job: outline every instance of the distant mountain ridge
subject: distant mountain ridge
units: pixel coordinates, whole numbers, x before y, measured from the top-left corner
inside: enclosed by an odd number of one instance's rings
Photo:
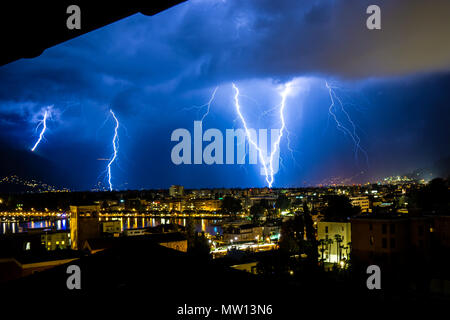
[[[3,177],[0,181],[0,192],[8,193],[9,192],[17,193],[24,192],[43,192],[50,191],[48,192],[55,191],[70,191],[65,188],[59,188],[34,179],[29,180],[13,175],[11,176]]]
[[[35,153],[28,150],[18,149],[13,147],[4,141],[0,141],[0,177],[10,177],[15,176],[20,179],[29,182],[31,186],[33,181],[38,182],[43,185],[45,184],[53,186],[71,186],[73,174],[64,170],[57,164]],[[13,189],[17,189],[19,184],[9,184]],[[30,187],[25,184],[23,190],[25,193]],[[3,183],[1,185],[2,192],[6,184]]]

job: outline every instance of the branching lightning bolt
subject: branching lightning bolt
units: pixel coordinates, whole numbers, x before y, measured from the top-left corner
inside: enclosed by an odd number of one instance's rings
[[[298,163],[296,159],[295,158],[294,153],[296,152],[291,146],[291,140],[290,135],[291,135],[290,131],[287,130],[287,127],[285,130],[287,134],[286,136],[287,142],[287,148],[291,155],[292,159],[293,160],[295,165],[298,165]],[[280,156],[280,160],[282,159]]]
[[[185,108],[183,109],[185,110],[200,109],[198,110],[205,108],[203,107],[207,107],[207,109],[205,113],[203,115],[200,121],[203,123],[204,120],[209,114],[212,102],[214,101],[216,93],[219,87],[216,87],[213,91],[213,92],[208,102],[202,105],[198,106],[195,105],[191,107]]]
[[[239,101],[239,90],[237,86],[233,83],[232,84],[232,85],[235,91],[234,101],[235,103],[236,110],[240,119],[243,124],[246,135],[249,142],[250,143],[255,147],[258,152],[260,160],[262,164],[268,185],[271,187],[271,183],[269,177],[269,173],[263,153],[261,149],[258,145],[251,137],[251,135],[246,122],[240,110],[241,108]]]
[[[281,139],[286,126],[285,123],[284,115],[284,111],[286,103],[286,99],[291,90],[291,83],[287,83],[284,89],[281,93],[282,101],[281,99],[280,116],[281,124],[280,133],[271,151],[270,158],[270,165],[271,175],[270,173],[271,180],[269,184],[269,187],[271,187],[274,180],[273,161],[274,156],[276,152],[277,148],[281,147],[280,146]]]
[[[271,150],[269,159],[268,164],[264,156],[263,151],[258,145],[252,138],[249,130],[246,121],[241,112],[241,107],[239,101],[240,92],[238,88],[233,82],[232,85],[235,91],[234,99],[236,110],[241,121],[244,127],[248,142],[253,145],[258,152],[260,160],[262,164],[265,176],[266,181],[270,189],[272,186],[274,181],[274,177],[273,160],[277,150],[280,146],[281,139],[286,126],[284,116],[284,112],[286,101],[287,96],[291,90],[291,83],[286,84],[284,89],[281,93],[281,100],[279,112],[281,123],[280,133]]]
[[[116,123],[114,131],[114,134],[112,142],[114,152],[112,157],[108,163],[107,168],[108,174],[108,178],[109,188],[111,192],[113,189],[112,183],[111,180],[111,166],[117,158],[118,146],[117,141],[118,143],[118,134],[119,122],[113,111],[110,108],[110,112],[114,119]]]
[[[216,93],[218,89],[218,87],[216,87],[213,92],[210,98],[210,99],[206,105],[207,106],[207,110],[201,119],[202,124],[203,122],[203,121],[208,114],[209,114],[210,110],[211,104],[213,101],[215,97]]]
[[[44,114],[43,119],[39,122],[38,127],[41,125],[43,126],[38,139],[35,144],[31,149],[32,152],[36,151],[35,150],[42,140],[44,136],[44,134],[47,128],[46,122],[48,117],[49,111],[50,110],[45,110]]]
[[[360,146],[361,140],[356,131],[356,125],[352,120],[349,114],[346,110],[342,101],[336,93],[333,87],[329,85],[327,81],[325,83],[328,90],[331,101],[329,108],[329,113],[335,121],[338,129],[344,133],[350,136],[354,143],[355,147],[355,158],[357,159],[358,155],[358,151],[362,153],[365,156],[367,165],[368,165],[368,155],[366,151]],[[340,122],[335,112],[336,108],[335,100],[339,104],[341,112],[344,114],[351,126],[351,129],[348,128]]]

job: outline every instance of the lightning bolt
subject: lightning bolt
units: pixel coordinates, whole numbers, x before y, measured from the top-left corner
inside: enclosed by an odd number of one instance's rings
[[[296,159],[295,158],[294,153],[296,152],[291,146],[291,140],[290,135],[291,135],[290,131],[287,130],[287,127],[286,129],[286,133],[287,133],[286,137],[287,141],[287,148],[291,155],[292,159],[293,160],[295,165],[298,165],[298,163]],[[281,157],[280,158],[281,160]]]
[[[113,155],[111,159],[109,161],[107,165],[108,180],[109,186],[110,192],[111,190],[112,192],[113,188],[111,181],[111,165],[113,164],[117,157],[118,145],[117,146],[118,138],[118,134],[119,122],[113,111],[110,108],[110,112],[114,119],[116,123],[114,131],[114,134],[112,142],[113,148]]]
[[[218,87],[216,87],[213,92],[210,98],[210,99],[206,105],[207,106],[207,110],[201,119],[202,124],[203,122],[203,121],[208,114],[209,114],[210,110],[211,104],[213,101],[215,97],[216,93],[218,89]]]
[[[241,121],[244,127],[245,132],[248,140],[256,149],[258,152],[264,171],[266,178],[266,182],[268,183],[269,187],[271,187],[271,183],[269,177],[269,173],[263,153],[261,149],[256,142],[252,139],[246,122],[240,110],[241,108],[239,101],[239,90],[237,86],[233,83],[232,84],[233,88],[235,91],[234,99],[236,110]]]
[[[204,119],[209,115],[212,102],[214,101],[216,93],[219,87],[216,87],[213,91],[211,96],[207,103],[204,104],[199,106],[194,106],[186,108],[183,109],[187,111],[194,109],[196,109],[200,110],[206,107],[207,107],[207,109],[205,113],[203,115],[200,121],[203,123]]]
[[[47,108],[44,113],[43,119],[39,122],[38,127],[41,125],[43,126],[38,139],[35,144],[31,149],[32,152],[36,151],[35,150],[42,140],[44,136],[44,134],[47,128],[46,122],[49,114],[49,110]]]
[[[355,124],[346,110],[342,101],[336,93],[334,89],[336,88],[331,86],[325,81],[326,86],[329,92],[331,103],[329,107],[329,113],[332,117],[336,123],[337,129],[338,129],[351,138],[354,143],[355,147],[355,159],[358,160],[358,151],[362,153],[366,159],[367,167],[368,165],[368,155],[366,151],[360,146],[361,140],[357,133]],[[340,106],[340,110],[345,116],[348,122],[351,126],[351,130],[347,127],[341,122],[339,120],[336,114],[337,104]]]
[[[260,160],[262,164],[265,176],[265,179],[270,189],[272,186],[274,181],[274,177],[273,160],[281,141],[286,126],[285,124],[284,111],[287,97],[291,90],[291,84],[290,82],[285,85],[285,87],[280,94],[281,96],[281,101],[279,110],[279,114],[281,122],[280,134],[277,139],[273,145],[268,162],[267,163],[264,156],[263,151],[258,145],[252,138],[249,130],[246,121],[241,112],[241,107],[239,101],[240,93],[238,88],[233,82],[232,85],[235,92],[234,99],[236,110],[241,121],[244,127],[248,142],[253,145],[258,152]]]
[[[291,84],[290,82],[286,84],[284,89],[281,93],[281,98],[280,117],[281,123],[280,134],[274,145],[271,152],[270,159],[271,180],[269,184],[269,187],[271,187],[274,180],[273,165],[273,159],[277,149],[280,145],[281,139],[283,136],[284,131],[286,127],[284,115],[284,111],[288,94],[291,92]]]

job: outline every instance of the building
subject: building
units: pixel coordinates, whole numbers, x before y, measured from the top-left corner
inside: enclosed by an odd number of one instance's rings
[[[128,229],[124,230],[124,235],[127,236],[135,236],[144,235],[146,233],[146,229],[142,229],[143,228],[139,229]]]
[[[155,244],[178,251],[187,252],[187,240],[185,236],[178,232],[149,234],[121,237],[115,237],[91,239],[85,241],[82,248],[93,254],[109,249],[116,248],[129,248],[129,251],[144,248],[148,251],[148,248]]]
[[[432,220],[425,217],[408,217],[380,215],[378,216],[368,216],[356,217],[351,219],[352,229],[352,256],[356,262],[367,264],[379,264],[385,266],[393,266],[397,264],[403,264],[412,259],[417,262],[426,257],[430,243],[430,227]]]
[[[257,274],[257,266],[258,262],[248,262],[250,263],[245,263],[234,265],[231,266],[231,268],[242,271],[245,271],[252,274]]]
[[[232,225],[224,228],[223,235],[224,241],[230,243],[257,241],[263,237],[263,227],[252,225],[254,224],[245,224],[243,225]]]
[[[259,204],[263,201],[265,201],[269,207],[274,207],[277,199],[278,197],[275,195],[266,195],[262,196],[253,196],[249,198],[249,205],[251,206],[255,204]]]
[[[30,259],[4,258],[0,258],[0,283],[9,281],[24,277],[43,271],[62,265],[78,260],[80,258],[73,255],[61,255],[63,256],[45,257],[45,259],[37,257],[33,257]]]
[[[38,252],[42,250],[41,235],[43,231],[42,229],[38,229],[31,232],[17,233],[2,235],[0,235],[0,257],[12,257],[22,253],[26,251],[36,251]]]
[[[186,204],[184,200],[177,199],[179,200],[173,199],[175,200],[167,200],[163,201],[165,202],[167,206],[166,208],[170,211],[176,211],[181,212],[185,210],[186,208]]]
[[[199,211],[211,211],[215,212],[220,210],[221,206],[221,200],[209,199],[196,199],[192,201],[192,202],[194,210]]]
[[[41,235],[41,244],[48,250],[64,249],[68,249],[72,246],[71,245],[70,233],[65,231],[53,231],[49,232],[46,232],[42,234]]]
[[[21,277],[22,275],[22,265],[14,258],[0,258],[0,284],[4,282],[13,280]]]
[[[340,261],[349,259],[350,249],[351,251],[350,244],[352,241],[352,236],[351,223],[347,221],[342,222],[340,221],[319,221],[317,224],[317,234],[319,242],[319,258],[324,260],[325,262],[336,263],[340,262]]]
[[[264,224],[263,229],[263,235],[264,239],[270,238],[268,239],[272,240],[277,240],[280,238],[281,228],[281,223],[277,222],[268,222]]]
[[[111,221],[105,221],[101,223],[102,225],[102,232],[108,234],[112,234],[117,235],[121,233],[121,221],[119,220],[113,220]]]
[[[178,251],[183,252],[187,252],[187,241],[185,237],[182,234],[178,233],[172,233],[170,238],[165,239],[163,238],[158,241],[158,244],[164,247],[165,247]]]
[[[184,194],[184,186],[172,185],[169,190],[169,195],[173,197],[182,197]]]
[[[133,199],[129,199],[125,200],[125,210],[135,210],[139,211],[147,205],[147,201],[137,198]]]
[[[70,229],[71,247],[73,250],[77,250],[81,249],[84,242],[89,239],[98,238],[100,235],[100,229],[99,216],[98,216],[100,209],[100,205],[90,205],[86,206],[70,206],[71,215],[70,216]]]
[[[429,232],[432,233],[432,240],[434,244],[442,248],[446,249],[450,249],[450,215],[439,215],[435,216],[430,216],[431,222],[430,228]]]
[[[361,208],[361,212],[369,212],[370,210],[370,202],[368,197],[351,197],[350,199],[352,206],[359,207]]]

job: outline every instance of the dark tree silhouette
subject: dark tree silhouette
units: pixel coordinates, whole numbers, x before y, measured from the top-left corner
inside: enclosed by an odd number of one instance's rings
[[[223,200],[222,204],[221,209],[224,213],[231,214],[236,214],[240,213],[242,209],[241,200],[235,198],[231,196],[226,196]]]
[[[268,200],[266,199],[261,199],[259,204],[263,207],[263,208],[269,210],[274,208],[270,205]]]
[[[264,214],[264,209],[265,208],[258,204],[254,204],[250,209],[250,213],[253,223],[257,223],[259,220]]]
[[[189,254],[196,257],[197,258],[204,259],[208,259],[210,256],[210,246],[204,232],[200,233],[202,234],[196,233],[195,234],[193,241],[193,245],[189,248],[188,249],[188,254]]]
[[[410,196],[409,206],[417,208],[423,211],[423,212],[439,214],[444,214],[449,211],[450,207],[450,191],[448,187],[448,181],[440,178],[434,178],[429,184],[418,190],[412,192]]]
[[[298,253],[300,250],[296,235],[296,229],[295,224],[293,220],[289,220],[289,221],[284,222],[281,227],[281,231],[279,245],[280,251],[284,254],[289,255]]]
[[[275,207],[278,209],[282,210],[282,211],[286,210],[290,208],[291,202],[287,196],[283,194],[280,194],[275,203]]]
[[[326,220],[344,220],[350,217],[359,213],[360,209],[357,207],[353,207],[350,202],[349,198],[347,196],[339,195],[331,195],[327,197],[327,205],[324,211],[323,210],[323,214]]]
[[[194,222],[192,218],[190,217],[188,217],[186,221],[186,235],[188,246],[188,252],[190,248],[194,246],[195,242],[194,244],[195,233],[196,234]]]

